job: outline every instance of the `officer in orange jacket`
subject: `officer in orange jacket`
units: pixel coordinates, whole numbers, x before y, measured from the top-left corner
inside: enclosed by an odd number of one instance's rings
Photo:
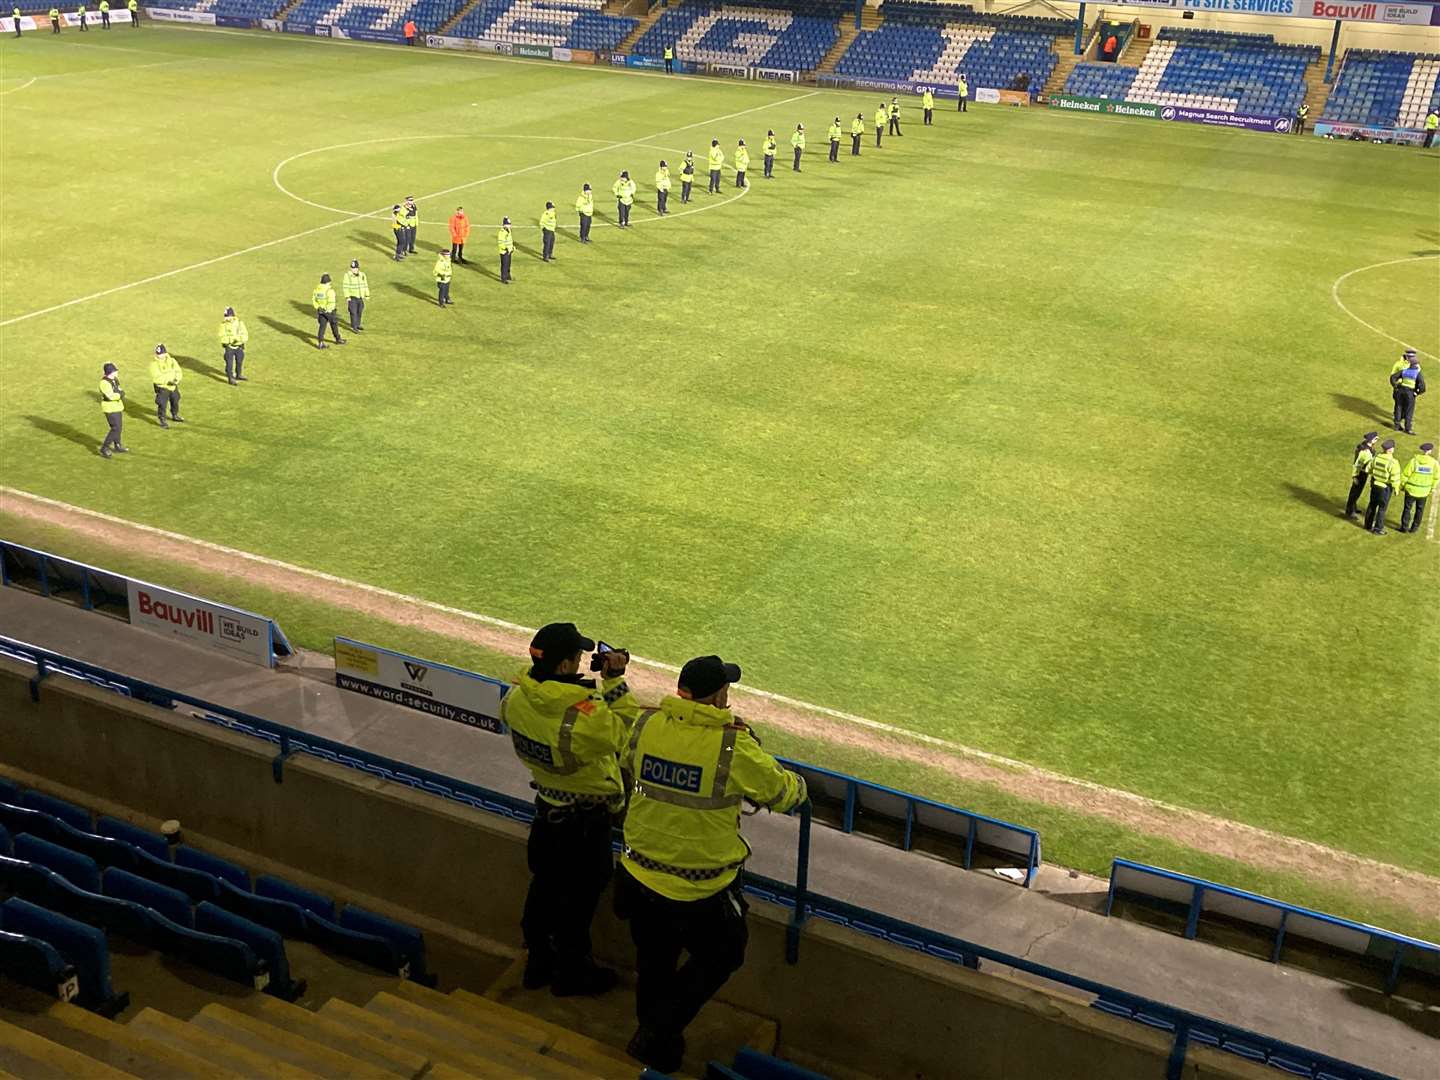
[[[462,207],[457,207],[456,211],[449,220],[449,229],[452,242],[451,257],[453,262],[461,264],[467,263],[463,256],[463,249],[470,230],[470,225]]]
[[[408,46],[414,46],[417,33],[417,27],[413,20],[409,18],[404,25],[403,30],[403,35]]]

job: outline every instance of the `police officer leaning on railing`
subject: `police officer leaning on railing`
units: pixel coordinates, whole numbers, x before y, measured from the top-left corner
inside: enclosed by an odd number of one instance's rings
[[[528,839],[527,856],[532,878],[522,914],[522,931],[528,952],[523,984],[531,990],[549,984],[555,996],[600,995],[617,984],[616,974],[592,960],[590,929],[597,903],[613,873],[612,829],[626,799],[618,758],[641,711],[624,678],[629,656],[623,649],[596,653],[591,667],[602,676],[600,684],[579,674],[583,653],[597,647],[571,623],[552,623],[540,629],[530,644],[531,665],[502,700],[501,717],[508,726],[515,752],[532,773],[536,813]]]

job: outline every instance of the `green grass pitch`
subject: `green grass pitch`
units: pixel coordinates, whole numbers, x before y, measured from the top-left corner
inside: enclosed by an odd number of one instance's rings
[[[904,137],[827,165],[823,133],[833,115],[871,114],[880,95],[660,77],[260,34],[145,29],[0,41],[0,482],[45,496],[530,625],[566,617],[646,655],[675,662],[714,649],[741,662],[754,685],[1423,871],[1440,874],[1440,546],[1428,535],[1373,537],[1339,519],[1354,441],[1388,417],[1387,373],[1403,340],[1440,355],[1440,258],[1437,155],[1393,148],[981,106],[925,129],[908,107]],[[748,194],[697,195],[693,213],[655,220],[650,182],[658,159],[703,152],[713,136],[730,152],[743,136],[756,156]],[[321,271],[338,278],[354,256],[370,274],[368,332],[318,353],[308,296]],[[185,428],[155,427],[144,369],[156,341],[184,359]],[[126,457],[102,461],[96,385],[102,362],[117,361],[130,396]],[[457,203],[475,223],[449,311],[435,308],[429,268]],[[359,214],[419,195],[421,256],[394,265],[388,226],[310,204]],[[811,136],[803,173],[761,180],[757,147],[768,126],[784,136],[802,121]],[[249,323],[248,385],[227,387],[214,331],[227,303]],[[623,167],[641,182],[633,230],[615,231],[609,185]],[[514,286],[498,285],[493,225],[506,213],[519,225]],[[588,179],[603,217],[588,248],[575,243],[574,195]],[[535,223],[547,198],[562,209],[557,263],[541,264]],[[1416,437],[1399,436],[1401,461],[1440,430],[1435,394],[1420,400]]]

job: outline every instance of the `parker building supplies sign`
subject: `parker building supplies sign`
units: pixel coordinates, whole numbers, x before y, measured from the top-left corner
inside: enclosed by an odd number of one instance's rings
[[[267,668],[272,665],[274,652],[273,623],[267,618],[128,578],[127,585],[130,623],[138,627],[182,638]]]
[[[337,687],[497,734],[503,733],[504,727],[499,718],[500,702],[507,688],[506,684],[476,674],[337,636],[334,641],[335,679]]]

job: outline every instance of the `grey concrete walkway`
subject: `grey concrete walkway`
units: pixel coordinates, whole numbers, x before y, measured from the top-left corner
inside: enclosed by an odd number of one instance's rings
[[[1316,975],[1094,913],[1106,884],[1047,866],[1029,891],[980,871],[967,872],[937,860],[817,826],[813,835],[810,885],[821,893],[1411,1080],[1440,1079],[1440,1014]],[[335,689],[328,658],[307,653],[295,668],[266,671],[94,614],[12,589],[0,589],[0,633],[268,719],[527,799],[528,777],[503,738]],[[793,882],[796,821],[762,813],[746,820],[746,833],[754,848],[753,871]]]

